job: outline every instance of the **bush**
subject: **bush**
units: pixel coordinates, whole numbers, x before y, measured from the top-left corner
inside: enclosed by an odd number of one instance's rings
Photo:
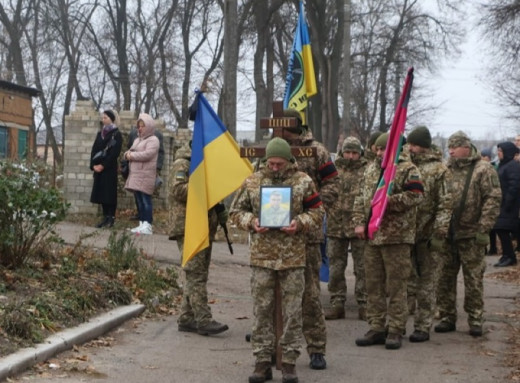
[[[0,163],[0,200],[4,202],[0,208],[0,264],[6,267],[13,268],[21,266],[29,259],[38,255],[41,249],[47,246],[50,241],[58,239],[53,230],[56,224],[64,218],[69,205],[63,199],[58,190],[51,188],[38,171],[36,165],[15,163],[8,161]]]

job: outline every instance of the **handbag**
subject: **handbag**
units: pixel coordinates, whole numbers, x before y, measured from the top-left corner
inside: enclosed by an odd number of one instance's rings
[[[124,159],[122,159],[120,165],[120,171],[123,178],[124,179],[126,180],[128,178],[129,174],[129,164],[128,160]]]
[[[106,158],[108,150],[116,144],[116,140],[114,139],[114,135],[113,133],[111,138],[104,149],[99,151],[95,153],[91,160],[94,165],[97,165],[101,163]]]

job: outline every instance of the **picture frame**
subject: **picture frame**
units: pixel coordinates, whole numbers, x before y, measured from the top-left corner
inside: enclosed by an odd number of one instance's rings
[[[267,186],[265,185],[260,187],[260,206],[259,223],[260,227],[275,228],[289,227],[292,218],[291,216],[292,186]]]

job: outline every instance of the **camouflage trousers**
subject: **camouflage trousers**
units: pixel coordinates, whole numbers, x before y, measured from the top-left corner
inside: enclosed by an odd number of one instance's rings
[[[343,308],[346,301],[347,287],[345,273],[348,263],[348,248],[350,243],[351,248],[355,279],[355,287],[354,291],[356,300],[360,307],[366,307],[366,297],[365,276],[363,254],[365,241],[355,238],[341,238],[327,237],[327,255],[329,259],[329,275],[328,290],[330,294],[330,300],[331,306]]]
[[[431,252],[428,248],[427,241],[419,241],[415,246],[413,253],[412,260],[411,276],[408,283],[408,301],[411,298],[416,300],[416,309],[414,317],[414,329],[420,331],[429,332],[432,325],[436,301],[436,294],[438,274],[439,254],[435,252]],[[411,286],[413,286],[413,294],[411,294]]]
[[[325,354],[327,338],[326,337],[326,326],[324,314],[320,299],[320,284],[319,273],[322,260],[319,243],[307,243],[306,246],[305,286],[303,298],[303,332],[307,345],[307,350],[308,354],[319,353]]]
[[[183,292],[180,315],[178,319],[178,324],[187,325],[195,320],[198,327],[208,324],[212,318],[211,310],[208,304],[207,290],[207,286],[212,246],[210,241],[210,246],[196,254],[183,268],[184,279],[183,288]],[[179,237],[177,241],[178,246],[181,256],[183,251],[184,237]]]
[[[254,319],[251,341],[254,355],[257,363],[264,362],[271,362],[271,357],[275,352],[275,334],[274,321],[275,299],[275,285],[278,278],[281,294],[281,302],[283,326],[283,331],[279,341],[282,352],[282,363],[295,364],[300,353],[302,338],[302,302],[304,286],[304,268],[297,268],[282,270],[275,270],[252,266],[251,278],[251,291],[253,299]]]
[[[457,293],[457,276],[461,267],[464,279],[464,309],[468,315],[468,325],[482,326],[483,322],[484,301],[483,300],[483,277],[486,266],[484,256],[484,247],[475,244],[475,239],[463,239],[456,241],[454,249],[445,260],[440,273],[437,302],[441,320],[451,323],[456,323],[457,317],[456,299]],[[448,249],[452,250],[450,245]]]
[[[390,333],[402,334],[405,329],[408,315],[407,298],[407,282],[410,276],[411,262],[410,257],[411,245],[407,244],[372,245],[369,241],[365,246],[364,254],[367,297],[367,320],[372,330],[379,332],[385,331],[387,326]]]

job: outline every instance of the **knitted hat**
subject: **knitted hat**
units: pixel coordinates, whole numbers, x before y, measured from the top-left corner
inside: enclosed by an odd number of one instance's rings
[[[387,133],[382,133],[375,141],[375,143],[374,143],[376,147],[381,147],[381,148],[385,149],[388,141],[388,138],[389,134]]]
[[[430,132],[426,126],[418,126],[413,129],[407,136],[407,142],[411,144],[419,146],[423,148],[431,148],[432,140]]]
[[[116,117],[115,113],[111,110],[104,110],[104,112],[103,113],[108,116],[111,120],[113,122],[115,122],[116,118]]]
[[[471,147],[471,143],[470,139],[465,133],[461,131],[457,131],[449,137],[448,142],[448,147]]]
[[[384,133],[380,131],[377,131],[371,134],[367,143],[368,150],[369,149],[375,144],[375,143],[378,137],[382,135]]]
[[[481,153],[482,157],[489,157],[491,159],[493,157],[492,150],[488,148],[484,148],[486,149],[482,149]]]
[[[353,137],[347,137],[344,141],[342,147],[342,152],[348,151],[360,153],[362,152],[362,149],[360,141],[357,138]]]
[[[292,162],[293,158],[290,146],[287,141],[279,137],[275,137],[269,141],[266,147],[266,152],[265,156],[267,159],[273,157],[280,157]]]

